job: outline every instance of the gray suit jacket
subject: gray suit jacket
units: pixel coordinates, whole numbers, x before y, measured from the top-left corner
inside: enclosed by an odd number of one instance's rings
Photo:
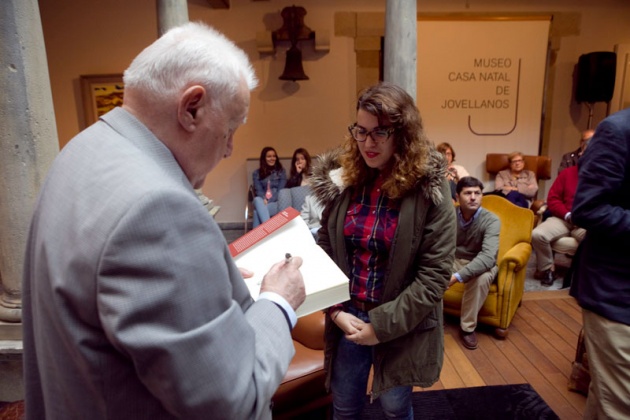
[[[273,303],[264,299],[254,303],[231,257],[221,231],[201,203],[170,151],[139,121],[119,107],[73,139],[59,154],[49,173],[35,208],[25,259],[23,307],[26,408],[27,419],[61,419],[270,418],[269,402],[286,371],[294,352],[288,324],[282,311]]]

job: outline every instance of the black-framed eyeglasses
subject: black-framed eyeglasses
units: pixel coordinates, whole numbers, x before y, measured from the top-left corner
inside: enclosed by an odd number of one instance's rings
[[[384,142],[395,132],[395,128],[391,127],[377,127],[371,130],[367,130],[355,123],[347,127],[352,137],[358,142],[366,142],[368,135],[376,142]]]

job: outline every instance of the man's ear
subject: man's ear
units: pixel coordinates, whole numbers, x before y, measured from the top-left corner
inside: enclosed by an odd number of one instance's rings
[[[186,89],[179,99],[177,114],[178,120],[183,129],[190,132],[195,130],[199,120],[199,111],[205,104],[208,99],[206,91],[202,86],[195,85]]]

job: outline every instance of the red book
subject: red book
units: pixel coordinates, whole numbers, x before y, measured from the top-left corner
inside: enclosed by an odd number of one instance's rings
[[[256,243],[262,240],[288,223],[295,218],[300,216],[300,212],[290,206],[260,225],[234,241],[228,246],[232,257],[235,257],[242,252],[246,250]]]

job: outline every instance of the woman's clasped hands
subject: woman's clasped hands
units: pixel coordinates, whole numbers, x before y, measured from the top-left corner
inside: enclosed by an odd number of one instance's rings
[[[333,315],[333,319],[337,326],[343,330],[347,339],[359,345],[374,345],[379,343],[372,325],[363,321],[350,313],[341,310],[334,314]]]

